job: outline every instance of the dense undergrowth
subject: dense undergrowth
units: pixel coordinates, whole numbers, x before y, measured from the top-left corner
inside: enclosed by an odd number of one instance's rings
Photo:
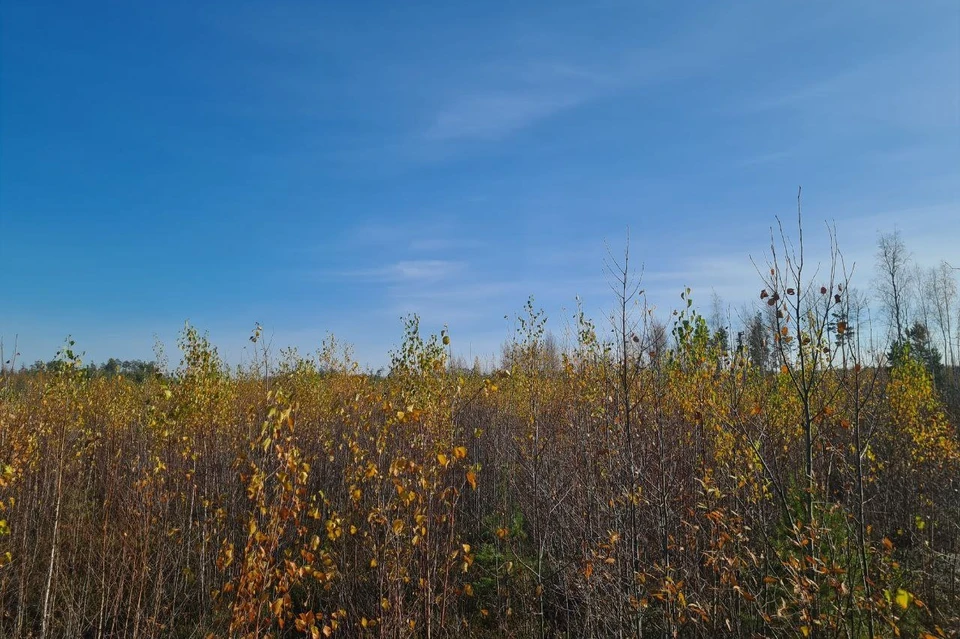
[[[643,310],[633,318],[627,283],[613,340],[600,339],[591,322],[578,314],[574,343],[557,357],[547,351],[543,316],[528,304],[502,368],[486,375],[452,368],[448,334],[425,338],[412,318],[386,378],[365,375],[333,341],[308,360],[290,352],[275,366],[230,373],[206,339],[191,327],[182,334],[183,360],[176,369],[137,383],[121,376],[89,376],[67,348],[56,371],[6,376],[0,399],[0,636],[96,637],[311,636],[827,637],[948,636],[960,627],[960,446],[931,375],[917,359],[902,356],[892,368],[865,361],[851,343],[831,339],[824,329],[843,297],[843,285],[829,282],[803,293],[773,271],[762,298],[776,297],[771,330],[779,365],[768,371],[716,340],[690,304],[676,314],[671,346],[655,340]]]

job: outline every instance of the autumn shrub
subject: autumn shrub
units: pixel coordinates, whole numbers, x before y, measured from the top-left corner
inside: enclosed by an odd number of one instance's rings
[[[811,315],[779,305],[798,291],[775,267],[761,299],[777,296],[768,333],[780,363],[770,368],[720,340],[684,290],[667,342],[640,295],[632,299],[609,339],[578,308],[565,349],[550,340],[545,317],[531,299],[521,312],[500,369],[484,374],[452,366],[450,335],[422,336],[417,318],[409,318],[386,377],[365,374],[342,345],[329,338],[313,358],[286,350],[277,362],[262,350],[252,366],[230,371],[200,331],[184,328],[179,366],[142,379],[88,373],[69,343],[53,369],[4,377],[0,385],[0,635],[14,637],[568,636],[789,637],[951,636],[959,628],[958,561],[960,550],[960,457],[957,434],[930,373],[917,359],[902,358],[890,369],[822,332],[846,281],[811,286]]]

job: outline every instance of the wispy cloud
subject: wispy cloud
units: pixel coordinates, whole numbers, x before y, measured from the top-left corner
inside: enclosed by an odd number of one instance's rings
[[[571,51],[555,49],[538,57],[521,57],[504,61],[488,61],[482,71],[497,68],[496,75],[476,71],[466,74],[472,79],[492,75],[499,80],[485,80],[481,88],[447,87],[453,91],[433,115],[423,135],[427,141],[498,140],[544,120],[595,101],[611,97],[628,90],[681,80],[715,67],[731,56],[757,45],[758,38],[741,38],[751,19],[750,13],[741,8],[728,8],[722,11],[706,12],[697,20],[661,41],[625,47],[596,47]],[[563,39],[548,37],[546,41]]]
[[[431,237],[413,238],[409,240],[409,250],[416,252],[448,252],[482,248],[487,243],[476,238],[444,236],[435,236]]]
[[[736,108],[746,114],[773,111],[791,112],[820,128],[841,126],[845,128],[875,127],[878,122],[907,131],[939,130],[957,127],[960,123],[960,54],[955,45],[936,48],[902,48],[897,52],[844,68],[828,76],[809,81],[806,85],[789,87],[750,96]]]
[[[367,281],[391,283],[434,282],[447,279],[463,271],[466,265],[464,262],[434,259],[428,260],[403,260],[377,268],[340,272],[339,275],[347,278]]]
[[[380,251],[386,250],[406,256],[412,254],[419,260],[424,253],[431,254],[430,259],[444,259],[451,253],[478,249],[487,245],[487,241],[470,234],[458,220],[449,216],[418,211],[401,216],[403,221],[387,220],[368,220],[347,228],[337,239],[336,244],[347,247],[351,250],[368,251],[372,249]]]
[[[532,92],[525,94],[480,94],[462,99],[447,107],[437,115],[436,119],[426,133],[426,139],[443,141],[461,139],[497,139],[527,126],[536,121],[585,102],[588,98],[587,94],[575,95],[538,95]]]
[[[547,53],[545,58],[522,58],[515,60],[489,60],[481,67],[485,71],[496,69],[496,73],[475,73],[470,75],[490,75],[492,79],[481,80],[478,86],[461,87],[456,84],[440,89],[441,97],[440,107],[432,114],[422,137],[429,142],[442,142],[466,140],[497,140],[563,112],[573,109],[612,92],[623,86],[627,78],[619,61],[601,69],[550,57]]]
[[[936,266],[942,259],[954,264],[960,264],[960,247],[955,240],[960,234],[960,201],[926,206],[909,207],[896,210],[885,210],[877,213],[850,217],[838,221],[837,226],[841,246],[849,263],[856,262],[858,271],[862,273],[870,272],[874,268],[878,234],[899,231],[914,260],[923,267]]]

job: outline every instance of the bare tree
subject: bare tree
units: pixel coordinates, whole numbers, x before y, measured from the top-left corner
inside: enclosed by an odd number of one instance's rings
[[[727,314],[724,302],[721,296],[714,290],[711,295],[709,325],[711,330],[715,332],[723,328],[728,328],[728,324],[726,321]]]
[[[659,363],[665,354],[668,347],[668,333],[666,325],[653,317],[649,323],[648,336],[650,362],[654,364]]]
[[[18,347],[18,335],[15,335],[12,355],[9,359],[5,356],[3,339],[0,335],[0,375],[4,375],[8,372],[13,373],[15,370],[17,357],[19,356]]]
[[[809,265],[805,253],[800,190],[797,200],[797,245],[789,239],[779,219],[779,239],[771,233],[769,276],[762,275],[766,285],[759,295],[773,311],[774,352],[783,372],[789,379],[799,401],[801,410],[800,420],[803,435],[804,475],[804,514],[802,522],[807,529],[807,550],[814,561],[818,560],[815,529],[818,524],[816,502],[818,483],[815,473],[815,441],[819,436],[817,416],[825,399],[817,397],[833,364],[833,351],[829,342],[828,331],[831,317],[840,308],[847,282],[838,277],[837,268],[841,258],[836,242],[834,229],[830,229],[830,246],[829,261],[822,273],[819,265]],[[816,583],[817,575],[812,568],[807,572],[810,583]],[[810,614],[816,620],[818,603],[814,601]],[[818,278],[822,282],[818,287],[815,282]]]
[[[894,232],[880,235],[876,257],[876,287],[878,299],[886,312],[891,328],[895,329],[897,342],[903,341],[908,320],[909,302],[910,256],[899,230]]]
[[[641,571],[640,559],[641,554],[637,507],[639,493],[638,478],[640,472],[635,454],[635,411],[637,402],[634,391],[641,368],[641,361],[636,355],[638,345],[648,346],[653,353],[661,344],[649,344],[649,331],[643,331],[634,311],[644,294],[641,286],[642,270],[638,276],[630,269],[629,230],[622,260],[618,260],[608,248],[605,267],[610,280],[609,284],[616,300],[616,307],[610,318],[615,340],[618,384],[616,401],[624,431],[627,453],[628,519],[630,534],[630,570],[629,581],[632,589],[636,588],[636,580]],[[637,613],[634,620],[634,628],[638,636],[643,636],[643,616]],[[655,338],[665,340],[665,333]]]
[[[934,323],[939,329],[942,341],[945,364],[952,366],[956,364],[956,351],[953,336],[954,329],[953,322],[957,297],[957,283],[952,269],[948,263],[942,261],[938,266],[930,269],[925,290],[931,299]]]

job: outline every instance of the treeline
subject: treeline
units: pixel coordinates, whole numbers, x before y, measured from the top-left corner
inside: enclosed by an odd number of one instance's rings
[[[161,368],[156,362],[139,360],[120,360],[116,358],[110,358],[105,362],[99,365],[91,362],[82,367],[83,372],[89,377],[100,377],[121,376],[136,382],[142,382],[162,374]],[[42,373],[53,373],[62,372],[71,366],[68,362],[62,359],[53,359],[46,362],[39,360],[28,367],[21,367],[18,373],[27,375]]]
[[[498,370],[485,373],[452,361],[452,335],[423,336],[416,318],[410,318],[387,375],[369,376],[332,340],[311,358],[289,351],[274,359],[254,332],[258,355],[247,368],[230,370],[203,335],[188,327],[179,339],[183,358],[175,369],[142,378],[87,373],[72,347],[64,348],[55,367],[3,378],[0,393],[0,637],[516,636],[521,637],[949,637],[960,630],[960,440],[928,355],[896,334],[872,345],[839,253],[817,275],[785,238],[757,289],[761,321],[738,331],[700,315],[687,289],[668,325],[648,310],[626,255],[607,265],[616,294],[611,334],[577,311],[568,344],[549,337],[546,317],[531,299],[520,313]],[[906,340],[917,318],[901,310],[901,327]]]

